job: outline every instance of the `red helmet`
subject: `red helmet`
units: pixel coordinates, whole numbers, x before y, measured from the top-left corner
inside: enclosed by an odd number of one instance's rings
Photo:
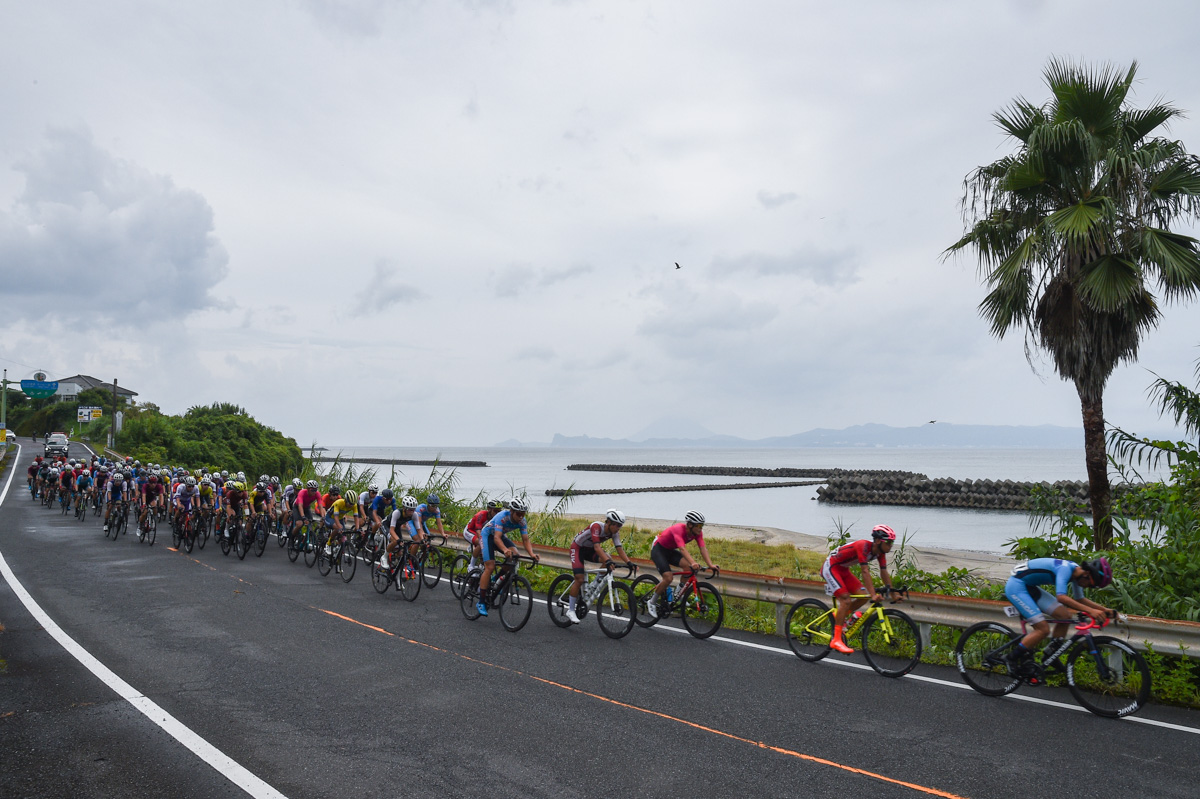
[[[896,535],[894,531],[891,527],[884,525],[876,525],[872,531],[872,537],[877,540],[884,541],[895,541]]]

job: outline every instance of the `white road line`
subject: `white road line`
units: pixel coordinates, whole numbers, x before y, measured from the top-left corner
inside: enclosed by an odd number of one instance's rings
[[[0,553],[0,573],[33,617],[60,645],[98,678],[153,722],[236,785],[255,799],[287,799],[284,795],[246,769],[172,716],[160,706],[135,689],[113,672],[62,630],[37,603],[15,576],[4,557]],[[10,467],[10,473],[0,498],[0,506],[7,496],[20,454],[20,444],[18,453]]]

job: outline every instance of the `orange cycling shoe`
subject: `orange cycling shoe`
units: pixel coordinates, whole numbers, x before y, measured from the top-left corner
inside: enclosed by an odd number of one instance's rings
[[[843,654],[853,654],[855,650],[849,646],[840,639],[833,639],[830,644],[831,648]]]

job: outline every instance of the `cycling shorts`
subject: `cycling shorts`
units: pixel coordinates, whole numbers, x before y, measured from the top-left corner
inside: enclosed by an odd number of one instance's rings
[[[678,549],[667,549],[656,542],[651,549],[651,558],[660,574],[665,574],[669,571],[671,571],[673,566],[677,566],[682,562],[683,556],[682,550]]]
[[[1054,594],[1035,586],[1029,586],[1022,580],[1016,577],[1010,577],[1005,586],[1005,596],[1013,604],[1028,623],[1035,624],[1045,621],[1047,616],[1052,615],[1061,605]]]
[[[493,553],[495,542],[491,534],[486,536],[481,536],[482,540],[481,542],[482,558],[484,562],[496,559]],[[502,533],[501,540],[505,548],[510,549],[514,547],[510,539]]]
[[[849,568],[844,565],[832,565],[827,558],[821,570],[821,575],[825,581],[825,593],[829,596],[836,598],[844,597],[850,594],[861,593],[863,586],[859,579],[850,572]]]
[[[572,571],[576,575],[583,574],[585,570],[584,565],[585,561],[594,563],[598,563],[599,559],[596,547],[582,547],[577,543],[572,543],[570,550],[570,555]]]
[[[478,539],[478,533],[472,531],[468,528],[464,528],[462,535],[465,540],[471,545],[474,546]]]

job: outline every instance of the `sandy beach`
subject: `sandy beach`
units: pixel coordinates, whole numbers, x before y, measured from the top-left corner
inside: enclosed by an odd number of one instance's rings
[[[909,548],[915,554],[917,565],[927,571],[937,573],[951,567],[967,568],[984,577],[999,580],[1007,578],[1016,563],[1014,559],[992,553],[964,550],[915,547]],[[745,526],[708,523],[705,527],[705,537],[749,541],[771,545],[791,544],[801,549],[825,553],[829,551],[829,543],[826,537],[808,534],[772,527]],[[662,529],[676,522],[668,520],[630,516],[626,523],[645,529]],[[588,516],[568,514],[567,518],[578,518],[581,522],[595,520]]]

